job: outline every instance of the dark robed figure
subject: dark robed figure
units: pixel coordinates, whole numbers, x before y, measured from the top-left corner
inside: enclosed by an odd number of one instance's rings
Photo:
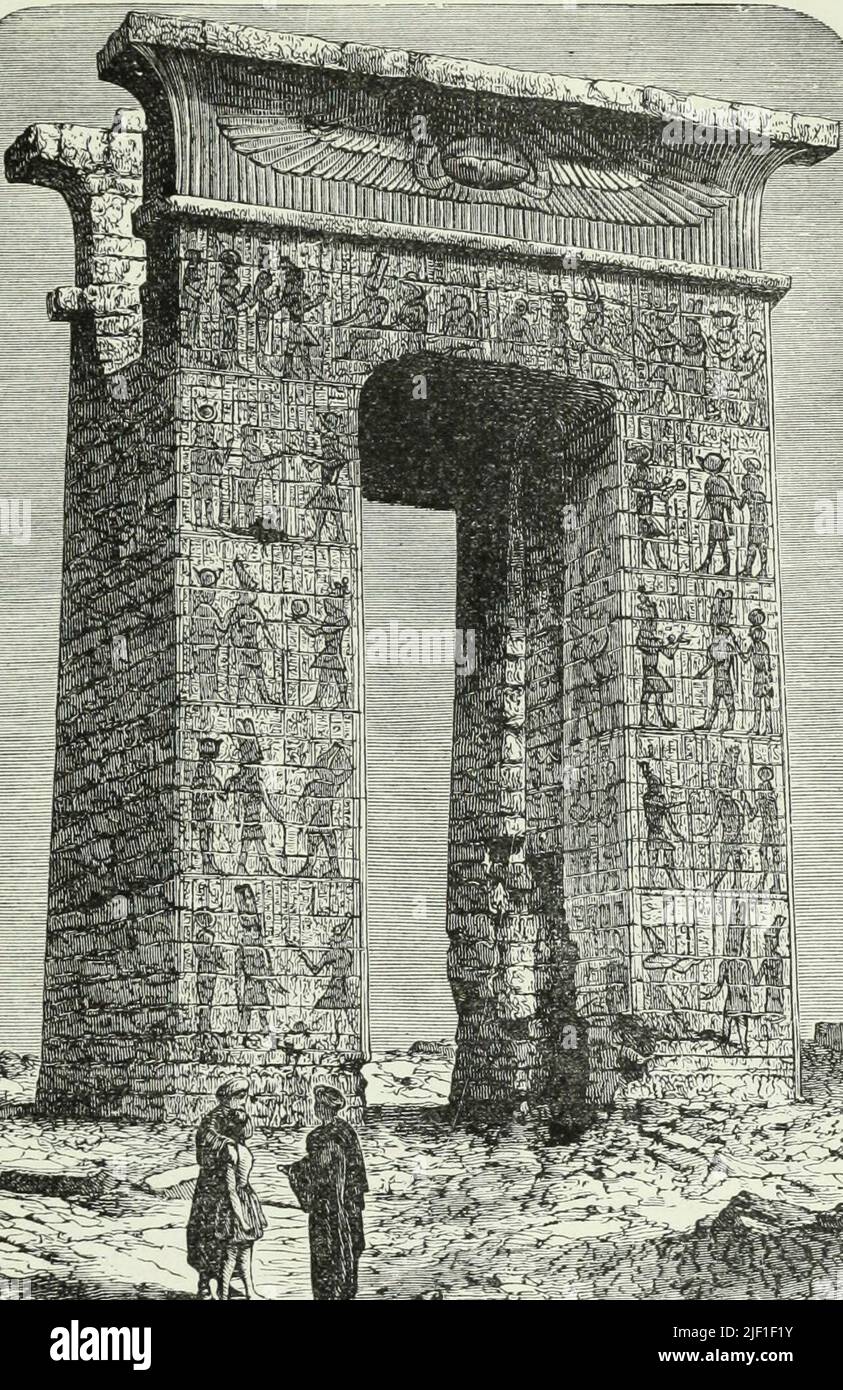
[[[337,1089],[325,1086],[315,1088],[314,1097],[317,1126],[307,1137],[305,1158],[291,1165],[287,1171],[295,1195],[302,1209],[308,1213],[312,1288],[314,1301],[348,1301],[356,1298],[359,1259],[365,1247],[363,1224],[364,1196],[368,1187],[362,1151],[355,1131],[339,1114],[345,1099]]]

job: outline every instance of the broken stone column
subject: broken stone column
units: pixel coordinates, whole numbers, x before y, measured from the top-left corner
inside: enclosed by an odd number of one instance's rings
[[[782,163],[821,160],[838,148],[834,123],[612,83],[538,74],[200,21],[131,13],[100,54],[100,75],[132,92],[147,120],[120,112],[111,132],[36,125],[7,152],[7,176],[60,190],[75,220],[78,283],[51,296],[52,313],[71,320],[71,369],[56,769],[40,1108],[51,1113],[194,1117],[226,1076],[248,1071],[262,1123],[308,1123],[314,1083],[338,1084],[359,1113],[367,1047],[361,497],[456,510],[461,567],[458,624],[478,631],[476,667],[457,684],[449,885],[449,965],[460,1017],[453,1098],[458,1113],[530,1107],[552,1116],[618,1098],[786,1098],[799,1084],[770,380],[771,311],[789,281],[759,268],[759,190]],[[473,440],[454,428],[435,456],[414,443],[461,386],[505,401],[494,506]],[[494,511],[494,580],[472,527]],[[413,400],[420,359],[436,388]]]

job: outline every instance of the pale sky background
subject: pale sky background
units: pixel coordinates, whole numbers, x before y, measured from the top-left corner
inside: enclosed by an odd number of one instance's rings
[[[843,343],[843,152],[813,169],[782,170],[767,188],[763,228],[764,265],[793,275],[793,289],[773,313],[779,509],[794,830],[797,935],[803,1033],[809,1037],[817,1020],[843,1018],[843,896],[841,735],[843,730],[843,409],[839,388]],[[45,292],[74,280],[70,217],[56,193],[0,183],[0,497],[30,498],[33,534],[28,547],[0,538],[0,1046],[38,1049],[52,776],[69,329],[45,321]],[[652,83],[676,90],[843,119],[843,39],[815,20],[775,7],[451,5],[433,6],[224,5],[211,7],[137,4],[139,8],[433,52],[573,75]],[[450,671],[377,664],[368,670],[369,909],[372,1034],[377,1047],[452,1032],[454,1015],[445,975],[444,891],[449,760]],[[57,6],[17,11],[0,23],[0,141],[5,148],[26,125],[39,120],[109,125],[115,106],[134,104],[127,93],[97,81],[95,53],[130,6]],[[445,626],[452,621],[453,526],[447,517],[372,506],[365,515],[365,597],[368,623]],[[814,529],[817,502],[840,494],[839,534],[818,536]]]

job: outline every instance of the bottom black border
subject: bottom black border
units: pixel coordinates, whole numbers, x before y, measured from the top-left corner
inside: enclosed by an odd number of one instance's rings
[[[18,1353],[17,1376],[33,1372],[53,1384],[135,1372],[132,1360],[56,1360],[51,1350],[97,1345],[84,1328],[149,1329],[150,1364],[140,1384],[165,1376],[182,1380],[208,1374],[216,1381],[230,1374],[238,1385],[282,1376],[292,1363],[317,1368],[349,1358],[349,1372],[380,1377],[440,1375],[445,1366],[458,1376],[475,1374],[485,1364],[499,1381],[506,1361],[521,1369],[518,1376],[563,1381],[583,1359],[599,1375],[617,1369],[643,1377],[667,1370],[679,1381],[688,1370],[719,1371],[723,1368],[763,1374],[771,1369],[803,1375],[837,1363],[840,1321],[832,1303],[567,1302],[556,1305],[540,1341],[524,1342],[519,1318],[502,1324],[498,1315],[486,1334],[483,1317],[455,1323],[441,1314],[415,1325],[397,1324],[402,1336],[425,1335],[423,1356],[411,1355],[412,1343],[395,1348],[392,1318],[371,1325],[363,1307],[352,1312],[352,1329],[365,1332],[366,1343],[322,1339],[337,1330],[336,1314],[292,1315],[285,1303],[236,1301],[222,1310],[209,1303],[124,1301],[44,1302],[1,1300],[0,1337]],[[68,1339],[56,1337],[56,1329],[67,1329]]]

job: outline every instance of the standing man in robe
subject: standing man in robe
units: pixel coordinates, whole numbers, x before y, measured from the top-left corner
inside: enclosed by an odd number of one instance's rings
[[[207,268],[203,261],[203,252],[201,247],[188,247],[184,254],[185,263],[182,281],[182,292],[188,343],[195,348],[200,348],[203,344],[203,336],[207,311],[207,299],[208,283]]]
[[[263,515],[263,507],[259,507],[257,491],[259,486],[266,481],[272,468],[283,459],[283,454],[269,446],[258,427],[247,424],[242,427],[240,448],[241,460],[239,476],[236,481],[236,493],[237,497],[236,518],[237,524],[242,531],[249,532]]]
[[[457,291],[444,311],[441,331],[443,335],[458,338],[475,338],[477,334],[478,323],[477,316],[471,306],[471,300],[469,294],[463,291]]]
[[[260,1047],[269,1033],[273,995],[287,995],[287,991],[276,978],[270,953],[263,940],[264,927],[263,916],[259,910],[253,889],[250,884],[240,884],[233,887],[241,939],[235,954],[235,981],[237,1001],[240,1011],[240,1030],[242,1046]]]
[[[316,689],[309,704],[322,708],[349,707],[349,680],[342,651],[343,640],[351,622],[342,603],[348,591],[347,580],[333,582],[333,595],[323,599],[323,615],[321,619],[311,616],[307,599],[294,599],[291,608],[291,615],[303,631],[321,644],[311,661],[311,674],[316,676]]]
[[[193,670],[198,679],[199,701],[208,702],[218,699],[218,668],[220,645],[226,629],[215,606],[216,586],[220,572],[204,566],[198,573],[200,589],[191,593],[191,650]]]
[[[782,874],[778,801],[775,788],[773,767],[763,764],[758,770],[758,789],[753,806],[746,800],[747,819],[751,822],[759,819],[761,827],[759,853],[761,869],[756,890],[761,894],[770,879],[770,892],[779,893],[784,891]]]
[[[775,695],[775,685],[772,654],[765,632],[766,615],[763,610],[756,608],[748,613],[750,646],[747,651],[740,651],[743,661],[748,662],[752,671],[753,724],[751,733],[757,736],[773,732],[773,702]]]
[[[225,631],[230,645],[230,671],[236,678],[236,701],[238,705],[261,702],[266,705],[284,705],[286,701],[286,652],[275,642],[270,624],[259,607],[257,600],[258,585],[239,558],[234,559],[234,570],[239,586],[237,601],[226,619]],[[264,643],[268,644],[278,656],[281,673],[281,700],[275,699],[268,688],[264,665]]]
[[[250,851],[254,853],[257,863],[255,872],[283,875],[285,871],[273,863],[266,840],[263,813],[265,809],[282,827],[282,860],[286,858],[286,830],[283,809],[263,784],[259,768],[263,760],[263,754],[251,718],[234,721],[239,740],[236,754],[239,764],[239,770],[228,778],[223,788],[223,794],[234,794],[234,821],[240,828],[240,848],[236,872],[244,876],[249,874],[248,864]]]
[[[746,796],[738,791],[737,772],[740,755],[737,746],[727,749],[720,767],[718,785],[713,797],[713,811],[709,824],[700,830],[698,836],[699,840],[710,840],[718,826],[720,831],[719,857],[710,886],[712,892],[716,892],[730,873],[731,887],[740,891],[746,839],[745,825],[747,810]]]
[[[340,789],[351,776],[352,768],[347,749],[336,740],[331,746],[316,758],[315,765],[302,790],[299,801],[306,827],[305,835],[306,849],[304,864],[296,872],[297,877],[315,877],[315,867],[321,848],[328,862],[328,876],[342,877],[337,832],[333,822],[333,803]]]
[[[355,1130],[340,1114],[346,1101],[341,1092],[331,1086],[317,1086],[313,1092],[317,1125],[307,1137],[306,1157],[284,1169],[301,1208],[308,1213],[313,1301],[351,1301],[357,1296],[359,1259],[365,1247],[363,1212],[368,1185],[362,1151]]]
[[[627,444],[628,484],[635,516],[641,567],[670,570],[669,558],[665,558],[665,548],[670,549],[667,505],[672,497],[686,486],[681,479],[664,481],[662,474],[654,465],[652,448],[647,444],[634,441]],[[665,516],[656,515],[656,500],[661,502]]]
[[[226,247],[219,254],[218,260],[221,268],[217,285],[217,292],[219,304],[219,337],[220,357],[225,368],[237,367],[241,365],[239,361],[239,316],[247,309],[250,298],[250,288],[240,284],[240,274],[243,263],[241,254],[234,248]]]
[[[319,469],[320,484],[310,492],[305,503],[306,509],[314,515],[314,538],[317,544],[323,543],[323,531],[329,526],[334,543],[345,543],[346,536],[343,518],[344,507],[338,484],[340,476],[349,464],[346,446],[340,433],[341,421],[337,412],[324,412],[319,415],[319,429],[308,434],[308,452],[301,456],[302,462],[308,470]]]

